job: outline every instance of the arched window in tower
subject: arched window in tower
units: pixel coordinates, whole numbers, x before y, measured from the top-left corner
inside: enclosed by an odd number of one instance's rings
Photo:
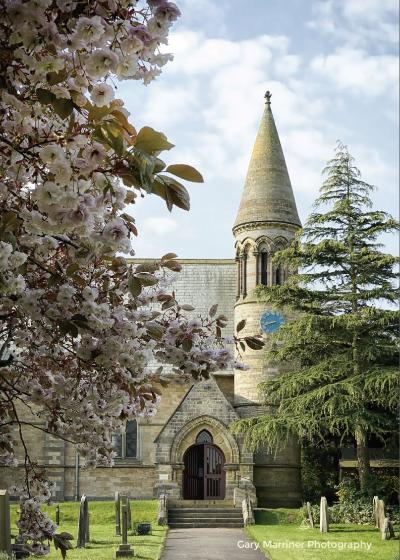
[[[236,297],[238,300],[241,294],[241,261],[240,254],[238,251],[236,255],[237,271],[237,292]]]
[[[283,273],[283,269],[281,265],[278,265],[275,270],[275,284],[278,285],[282,285],[284,282]]]
[[[247,249],[245,249],[242,254],[242,296],[246,298],[247,292],[247,267],[248,253]]]
[[[136,458],[138,455],[138,447],[137,443],[138,441],[137,420],[131,420],[126,423],[125,432],[118,434],[113,434],[112,441],[113,439],[114,448],[117,454],[117,458]]]
[[[259,258],[260,266],[259,268],[260,272],[260,283],[263,285],[267,286],[268,284],[268,252],[264,249],[263,248],[259,254]]]
[[[208,430],[203,430],[197,435],[196,440],[196,444],[212,444],[213,442],[213,438],[211,434]]]

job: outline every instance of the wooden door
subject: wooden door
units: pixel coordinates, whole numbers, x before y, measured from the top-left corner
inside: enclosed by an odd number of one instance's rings
[[[184,459],[185,466],[183,475],[184,499],[200,500],[205,499],[223,499],[225,495],[225,485],[224,458],[223,454],[216,446],[209,444],[199,444],[191,447],[187,450]]]
[[[206,444],[204,447],[204,463],[205,467],[204,486],[204,499],[223,499],[225,495],[225,482],[224,459],[223,453],[215,446]]]
[[[204,460],[203,445],[195,445],[188,449],[185,455],[184,461],[185,465],[184,473],[184,499],[204,499],[203,489],[204,467]]]

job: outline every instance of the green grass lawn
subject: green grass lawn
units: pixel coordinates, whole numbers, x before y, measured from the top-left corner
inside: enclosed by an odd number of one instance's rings
[[[89,516],[90,536],[91,540],[84,549],[74,549],[68,552],[67,558],[71,560],[108,560],[115,559],[115,553],[121,541],[121,537],[115,537],[115,517],[114,502],[101,502],[91,501],[89,505]],[[144,536],[134,536],[129,531],[128,540],[135,553],[135,558],[146,560],[156,560],[159,556],[163,542],[165,538],[167,529],[157,525],[157,513],[158,503],[155,499],[151,501],[131,501],[132,523],[145,521],[152,523],[152,534]],[[67,531],[76,538],[77,534],[79,504],[74,502],[60,503],[60,525],[57,532]],[[11,521],[13,534],[17,534],[16,523],[18,506],[13,505]],[[53,545],[51,551],[46,558],[50,560],[61,559],[60,551],[55,551]],[[43,508],[55,522],[55,505]],[[74,547],[77,541],[73,541]]]
[[[261,542],[260,549],[272,560],[364,560],[370,558],[374,560],[400,560],[399,551],[399,540],[382,541],[379,531],[371,526],[348,524],[338,524],[330,526],[330,533],[321,534],[318,528],[314,529],[301,527],[300,517],[297,510],[258,510],[256,514],[256,525],[249,526],[246,530],[250,541]],[[273,543],[290,543],[291,548],[283,547],[279,548],[263,546],[269,544],[269,540]],[[365,543],[370,546],[368,550],[365,545],[358,549],[345,548],[351,543]],[[317,548],[320,544],[328,546],[325,548]],[[343,548],[331,548],[335,544]],[[399,532],[395,527],[397,537]],[[293,546],[297,543],[298,547]]]

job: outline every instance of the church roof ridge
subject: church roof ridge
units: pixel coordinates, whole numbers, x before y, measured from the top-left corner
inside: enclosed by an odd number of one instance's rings
[[[239,209],[233,229],[251,222],[283,222],[301,226],[291,183],[278,133],[271,108],[271,94],[268,90],[265,95],[266,102],[264,112],[259,127],[249,165]]]

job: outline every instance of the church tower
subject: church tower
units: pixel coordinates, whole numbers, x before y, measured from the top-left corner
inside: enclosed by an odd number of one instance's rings
[[[277,329],[283,321],[288,320],[284,313],[278,313],[264,303],[258,301],[251,293],[257,285],[271,286],[285,282],[288,271],[274,265],[272,258],[274,253],[287,245],[301,225],[285,160],[271,108],[271,95],[268,91],[265,96],[266,104],[255,142],[233,231],[236,240],[237,288],[235,311],[235,326],[244,318],[247,324],[240,335],[251,336],[263,333],[268,346],[268,334]],[[257,491],[258,507],[295,507],[301,504],[300,454],[298,445],[294,441],[274,455],[262,450],[254,455],[253,481]],[[243,359],[250,369],[235,371],[234,399],[235,409],[240,417],[246,418],[268,413],[260,402],[258,384],[288,369],[288,364],[267,363],[263,351],[254,351],[247,348]]]

